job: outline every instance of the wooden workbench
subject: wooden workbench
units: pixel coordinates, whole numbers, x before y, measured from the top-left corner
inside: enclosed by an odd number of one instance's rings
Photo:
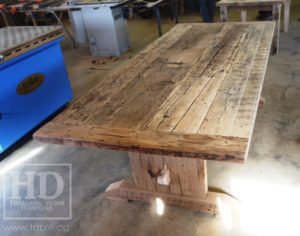
[[[247,10],[255,9],[260,10],[265,10],[272,11],[273,20],[276,22],[275,32],[273,40],[273,53],[278,53],[279,43],[280,22],[281,16],[281,6],[284,5],[284,32],[288,32],[289,24],[290,12],[291,0],[220,0],[217,4],[220,8],[220,18],[222,22],[226,22],[228,19],[228,9],[233,9],[241,11],[241,21],[246,23],[247,17]]]
[[[101,79],[97,87],[74,103],[64,112],[34,134],[35,139],[46,142],[87,147],[105,148],[128,151],[132,173],[132,180],[124,180],[111,184],[105,193],[108,198],[114,199],[151,201],[156,198],[160,198],[166,203],[212,213],[218,213],[217,198],[225,200],[230,199],[228,195],[208,191],[207,183],[206,160],[212,160],[241,163],[246,161],[262,87],[275,25],[274,22],[254,23],[179,24],[109,76]],[[157,184],[157,177],[165,165],[170,172],[171,180],[170,185]]]

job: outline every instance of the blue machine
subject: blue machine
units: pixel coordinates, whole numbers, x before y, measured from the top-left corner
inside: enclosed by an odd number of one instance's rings
[[[63,35],[60,27],[44,26],[31,26],[29,27],[8,27],[0,29],[0,56],[2,60],[0,63],[0,154],[48,117],[72,99],[72,93],[59,42],[63,39]]]

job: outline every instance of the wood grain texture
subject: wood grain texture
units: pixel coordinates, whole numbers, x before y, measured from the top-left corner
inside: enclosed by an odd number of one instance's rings
[[[45,142],[68,145],[86,147],[106,148],[110,149],[136,152],[161,155],[166,155],[182,157],[189,157],[207,160],[213,160],[237,162],[244,162],[247,148],[249,143],[247,138],[229,137],[216,136],[193,134],[171,133],[156,131],[138,131],[125,129],[103,128],[95,126],[87,126],[83,127],[77,126],[67,126],[50,123],[33,135],[36,139]]]
[[[135,153],[129,153],[129,157],[133,180],[134,184],[137,188],[150,190],[154,192],[169,193],[176,195],[192,197],[205,198],[207,193],[207,178],[206,161],[192,158],[180,157],[182,158],[175,158],[171,156],[166,156]],[[170,185],[161,185],[157,183],[157,177],[163,169],[165,165],[166,165],[170,172]]]
[[[122,180],[110,185],[106,190],[105,194],[106,198],[113,200],[130,200],[143,201],[155,204],[155,200],[158,198],[161,199],[164,204],[173,205],[175,206],[193,210],[205,212],[211,214],[216,215],[220,214],[222,209],[220,203],[224,204],[228,206],[232,209],[237,209],[240,203],[238,201],[226,194],[213,192],[208,192],[206,198],[199,198],[193,197],[181,196],[165,193],[154,192],[150,190],[144,189],[140,189],[135,186],[130,181]]]
[[[74,103],[64,112],[33,135],[37,139],[48,142],[86,146],[103,147],[152,154],[199,158],[206,160],[216,160],[242,162],[246,159],[254,123],[274,30],[274,22],[252,23],[179,24],[136,56],[99,83],[97,87]],[[256,89],[252,88],[252,79]]]

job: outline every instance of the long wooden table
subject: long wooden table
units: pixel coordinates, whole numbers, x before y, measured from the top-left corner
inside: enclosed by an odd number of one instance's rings
[[[218,213],[217,199],[226,201],[230,199],[228,195],[208,191],[207,180],[206,160],[223,161],[242,164],[246,161],[259,102],[275,26],[274,22],[264,22],[262,23],[224,23],[202,24],[180,24],[176,26],[106,78],[101,78],[98,86],[75,102],[65,111],[34,134],[35,139],[45,142],[86,147],[104,148],[128,151],[132,173],[132,180],[124,180],[111,184],[106,191],[106,197],[113,199],[151,201],[158,197],[166,203],[211,213]],[[164,168],[170,175],[170,183],[158,184],[157,179]]]

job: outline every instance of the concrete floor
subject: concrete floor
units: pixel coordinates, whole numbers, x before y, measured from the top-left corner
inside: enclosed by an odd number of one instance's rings
[[[225,207],[224,214],[218,217],[169,206],[165,206],[165,212],[161,215],[157,214],[155,205],[136,202],[125,203],[108,201],[103,196],[103,192],[110,183],[130,176],[130,172],[127,154],[122,152],[94,149],[79,148],[45,144],[30,140],[21,147],[17,149],[0,164],[0,175],[2,180],[10,171],[22,171],[25,167],[20,164],[36,163],[40,164],[57,163],[68,163],[72,165],[72,198],[73,216],[71,220],[6,220],[0,219],[0,236],[25,235],[109,236],[124,235],[201,235],[205,236],[232,235],[240,236],[249,235],[275,235],[300,236],[299,222],[300,206],[300,63],[300,23],[293,21],[291,25],[290,33],[281,33],[279,55],[270,57],[263,92],[266,102],[264,107],[259,108],[248,160],[244,165],[215,162],[208,162],[208,181],[211,189],[225,192],[241,200],[244,205],[233,214]],[[74,56],[66,41],[62,45],[75,97],[79,97],[94,86],[100,80],[104,79],[107,74],[156,38],[156,28],[153,20],[130,20],[129,27],[132,45],[132,50],[117,59],[97,59],[92,63],[94,59],[89,57],[85,49],[80,49],[81,57]],[[183,16],[182,21],[201,21],[197,16]],[[172,27],[173,23],[169,20],[165,19],[163,23],[164,32]],[[52,226],[54,230],[39,228],[29,228],[33,225]],[[2,215],[5,205],[1,205],[0,214]],[[35,166],[32,170],[39,170],[39,166]],[[1,190],[5,194],[3,184]]]

